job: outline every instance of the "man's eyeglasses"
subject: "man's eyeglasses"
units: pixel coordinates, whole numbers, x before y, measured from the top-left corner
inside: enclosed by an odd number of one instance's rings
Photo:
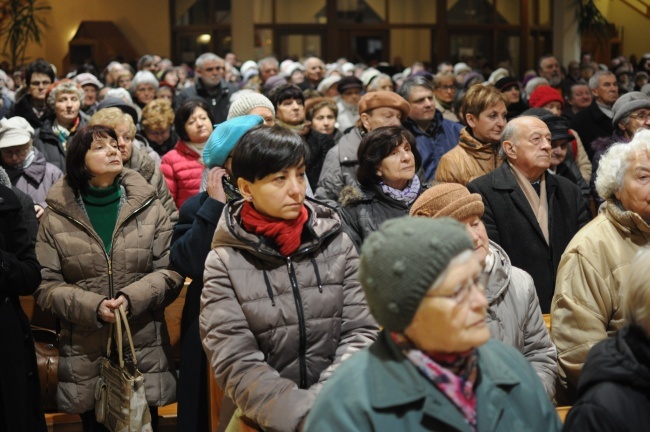
[[[440,85],[442,86],[438,86],[437,88],[444,91],[455,91],[456,89],[457,88],[453,85]]]
[[[225,71],[225,67],[223,66],[216,66],[212,67],[206,67],[202,69],[207,72],[212,72],[216,70],[217,71]]]

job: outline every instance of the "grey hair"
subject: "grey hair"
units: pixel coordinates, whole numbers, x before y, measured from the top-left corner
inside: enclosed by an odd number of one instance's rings
[[[650,249],[646,247],[640,250],[629,266],[626,272],[628,275],[626,282],[622,285],[623,288],[621,293],[623,314],[627,323],[632,324],[644,330],[646,336],[650,336],[650,280],[647,276],[647,270],[650,266]]]
[[[279,63],[277,59],[273,56],[269,56],[258,60],[257,64],[259,69],[262,69],[262,65],[269,63],[273,64],[275,67],[279,67]]]
[[[599,84],[599,78],[602,76],[615,75],[610,71],[598,71],[590,78],[588,84],[590,89],[593,90],[597,89]]]
[[[108,90],[105,96],[106,97],[115,97],[120,99],[130,104],[134,103],[130,94],[126,89],[119,87],[117,88],[112,88]]]
[[[195,68],[201,69],[206,61],[218,61],[223,60],[222,58],[213,53],[208,52],[201,55],[196,59],[195,64]]]
[[[70,81],[63,81],[52,89],[48,94],[46,103],[50,109],[54,110],[56,99],[59,94],[64,93],[72,93],[76,94],[81,102],[83,101],[85,94],[84,90],[80,88],[76,82]]]
[[[429,90],[433,91],[433,84],[428,79],[423,76],[418,75],[409,78],[404,81],[398,90],[397,93],[403,98],[407,101],[409,101],[410,95],[414,88],[419,87],[423,87]]]
[[[372,80],[368,85],[366,91],[375,91],[379,90],[378,88],[378,84],[380,80],[385,78],[389,79],[392,84],[392,79],[389,75],[382,73],[373,78]]]
[[[608,151],[603,155],[600,161],[595,182],[596,190],[601,197],[606,200],[611,199],[615,193],[620,191],[623,186],[625,174],[630,166],[632,157],[639,152],[650,151],[650,130],[639,130],[628,144],[622,143],[617,143],[610,147]]]
[[[505,161],[507,159],[507,155],[503,147],[503,143],[506,141],[515,142],[513,139],[517,134],[519,132],[517,128],[518,122],[515,118],[507,123],[502,132],[500,143],[501,144],[498,153],[498,158]],[[526,117],[525,116],[521,116],[516,118]]]
[[[159,86],[158,80],[153,73],[147,70],[139,70],[134,76],[132,80],[130,90],[135,93],[136,88],[141,84],[149,84],[153,86],[157,90]]]
[[[435,291],[446,277],[448,273],[450,266],[458,264],[462,264],[468,261],[471,257],[475,256],[473,250],[468,250],[461,251],[461,253],[450,260],[446,267],[438,276],[431,285],[430,291],[431,290]]]

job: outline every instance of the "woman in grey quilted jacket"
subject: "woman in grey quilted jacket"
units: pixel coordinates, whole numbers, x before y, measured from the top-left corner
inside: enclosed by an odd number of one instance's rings
[[[99,125],[81,128],[70,142],[66,158],[66,176],[52,187],[47,198],[48,207],[41,219],[36,248],[37,257],[42,267],[42,281],[35,295],[40,307],[55,314],[61,322],[59,380],[56,399],[59,411],[81,414],[84,431],[104,430],[94,417],[94,392],[102,356],[105,352],[110,323],[115,321],[114,310],[122,304],[126,306],[136,349],[139,369],[145,374],[145,393],[152,412],[152,425],[156,428],[157,408],[175,401],[176,377],[163,310],[180,292],[183,277],[168,268],[169,244],[172,232],[168,215],[158,199],[156,191],[139,173],[123,168],[115,130]]]
[[[243,415],[267,431],[293,431],[299,429],[317,394],[334,369],[354,352],[375,340],[378,328],[368,310],[363,292],[357,279],[358,255],[350,238],[342,232],[340,219],[336,210],[305,199],[306,180],[305,169],[306,146],[296,133],[278,126],[270,127],[258,126],[245,134],[232,152],[232,171],[243,199],[227,203],[216,229],[211,251],[206,261],[201,302],[200,329],[202,340],[218,384],[226,393],[221,406],[219,431]]]
[[[471,194],[465,186],[454,183],[441,183],[430,188],[418,198],[411,209],[411,216],[437,217],[452,217],[465,225],[474,242],[476,254],[484,268],[484,272],[489,274],[485,293],[488,303],[488,312],[487,321],[492,337],[513,346],[523,354],[537,373],[548,395],[552,399],[555,393],[555,381],[557,377],[557,351],[550,338],[544,322],[532,277],[524,271],[511,265],[510,259],[504,250],[497,244],[489,240],[481,218],[485,209],[479,194]]]

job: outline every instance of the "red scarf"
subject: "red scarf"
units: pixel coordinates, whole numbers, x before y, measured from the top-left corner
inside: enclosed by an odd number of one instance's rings
[[[297,218],[293,220],[285,220],[272,218],[261,214],[257,211],[251,203],[246,201],[242,207],[241,213],[242,223],[245,230],[251,233],[264,236],[274,240],[279,249],[280,254],[286,257],[290,255],[296,251],[300,245],[301,237],[304,225],[308,218],[308,212],[304,204]]]

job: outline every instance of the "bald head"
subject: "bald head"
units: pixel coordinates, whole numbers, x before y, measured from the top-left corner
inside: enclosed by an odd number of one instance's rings
[[[502,136],[502,149],[508,162],[520,171],[531,181],[535,181],[549,168],[551,160],[551,133],[547,126],[543,121],[536,117],[528,116],[522,116],[512,120],[507,124]]]

